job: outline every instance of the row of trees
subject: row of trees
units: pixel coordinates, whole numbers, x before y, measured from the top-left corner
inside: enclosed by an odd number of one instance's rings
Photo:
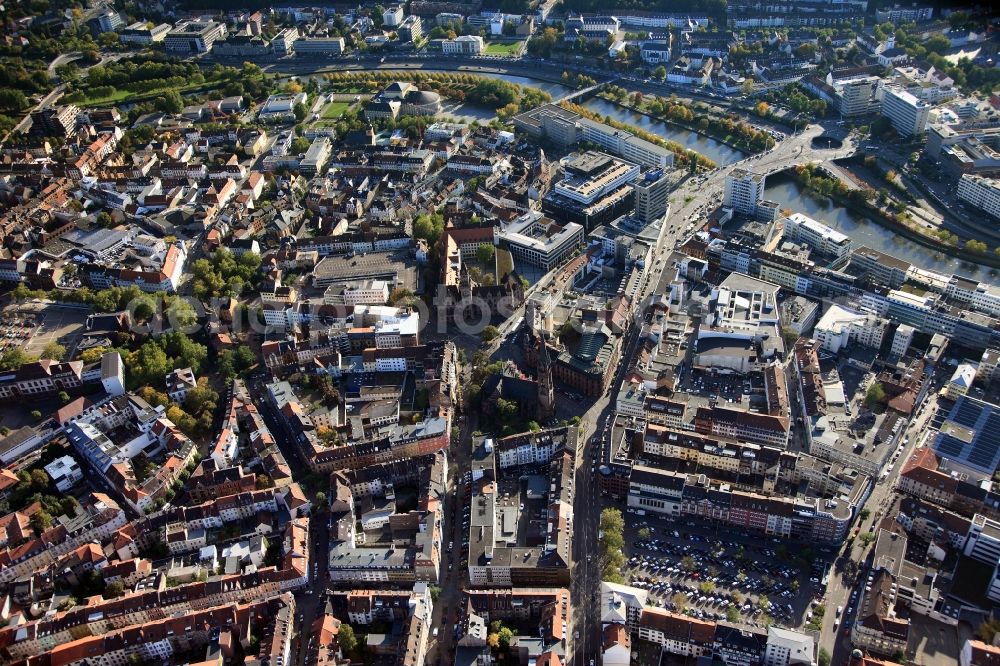
[[[624,551],[624,519],[620,510],[615,508],[606,508],[601,512],[600,521],[599,551],[601,570],[601,577],[603,581],[622,584],[626,582],[622,574],[622,570],[626,562]]]

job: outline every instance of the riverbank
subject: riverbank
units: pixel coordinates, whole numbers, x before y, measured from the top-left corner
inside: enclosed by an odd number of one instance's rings
[[[666,140],[646,130],[631,124],[611,119],[581,105],[570,102],[562,101],[560,106],[591,120],[604,123],[616,129],[633,133],[640,138],[660,146],[672,152],[681,165],[693,165],[698,168],[709,170],[717,168],[716,163],[701,153],[689,149],[677,142]]]
[[[759,154],[767,149],[754,151],[740,145],[729,136],[720,136],[696,126],[679,121],[675,119],[654,114],[640,107],[636,107],[629,103],[624,103],[608,94],[601,92],[597,97],[624,110],[642,115],[653,121],[661,122],[666,125],[697,134],[716,141],[744,154]],[[702,116],[706,121],[708,117]]]
[[[901,236],[906,239],[923,247],[963,261],[994,269],[1000,269],[1000,255],[991,252],[981,253],[946,243],[920,232],[868,202],[861,203],[849,194],[840,194],[836,192],[824,192],[812,187],[812,179],[805,177],[796,168],[788,168],[775,175],[782,177],[786,177],[800,185],[806,194],[820,201],[828,200]]]

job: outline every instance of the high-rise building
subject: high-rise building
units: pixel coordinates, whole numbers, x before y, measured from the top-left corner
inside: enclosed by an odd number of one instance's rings
[[[415,15],[409,15],[398,25],[397,32],[401,42],[412,42],[418,40],[422,35],[422,23],[420,17]]]
[[[879,79],[875,77],[866,77],[849,80],[843,83],[838,98],[841,117],[852,117],[866,115],[873,112],[878,108],[874,97]]]
[[[923,133],[926,129],[930,108],[929,104],[919,99],[907,91],[888,88],[884,93],[882,105],[882,115],[890,120],[894,128],[900,135],[905,137]]]
[[[766,177],[762,174],[756,174],[743,169],[735,169],[726,177],[724,193],[723,207],[732,208],[739,213],[756,217],[758,204],[763,198]]]
[[[103,11],[92,20],[93,31],[97,33],[111,32],[115,31],[124,26],[124,22],[120,14],[115,10],[108,8]]]
[[[654,169],[648,171],[632,184],[635,194],[635,213],[638,218],[647,224],[662,218],[666,213],[668,205],[669,180],[661,169]]]
[[[399,26],[403,22],[404,16],[403,6],[398,5],[387,8],[383,12],[383,26],[390,28]]]

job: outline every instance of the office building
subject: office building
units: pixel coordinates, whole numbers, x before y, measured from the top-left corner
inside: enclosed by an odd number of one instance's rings
[[[112,32],[116,31],[124,25],[124,21],[119,13],[113,9],[108,8],[99,13],[92,21],[95,30],[98,34],[106,32]]]
[[[864,77],[845,81],[841,86],[837,98],[840,113],[842,117],[847,118],[867,115],[875,111],[877,107],[875,96],[879,81],[878,77]]]
[[[581,154],[573,155],[563,160],[564,179],[558,182],[544,198],[542,208],[544,213],[559,221],[577,223],[589,230],[612,221],[631,212],[633,208],[634,194],[630,184],[639,177],[640,169],[638,165],[594,150]]]
[[[1000,180],[971,174],[965,174],[960,179],[957,192],[959,198],[980,210],[996,218],[1000,218]]]
[[[932,446],[936,455],[946,458],[978,472],[988,477],[992,476],[1000,466],[1000,407],[991,403],[964,395],[958,397],[941,426]]]
[[[227,33],[225,24],[212,21],[199,22],[195,21],[180,24],[165,37],[164,42],[167,51],[183,53],[201,53],[210,52],[215,42],[226,37]]]
[[[635,214],[639,219],[648,224],[664,217],[668,208],[668,194],[670,190],[670,181],[661,169],[652,169],[643,174],[640,179],[632,183],[635,196]]]
[[[139,21],[128,26],[121,31],[119,38],[122,43],[131,44],[147,45],[156,42],[162,42],[169,33],[172,28],[169,24],[160,24],[151,28],[147,27],[147,23],[143,21]]]
[[[463,35],[455,38],[442,40],[442,53],[447,54],[480,55],[484,50],[484,41],[482,37],[477,35]]]
[[[674,155],[670,150],[635,136],[629,132],[615,128],[600,122],[583,117],[576,113],[553,104],[547,104],[521,114],[512,119],[515,127],[535,139],[548,139],[565,149],[581,140],[591,142],[614,154],[641,165],[656,168],[668,168],[673,166]]]
[[[345,41],[343,37],[327,37],[315,38],[298,38],[294,43],[294,51],[298,54],[302,55],[317,54],[340,54],[344,52],[345,48]]]
[[[558,264],[584,243],[584,231],[581,225],[571,222],[562,225],[544,216],[538,212],[529,212],[501,228],[500,238],[516,261],[522,261],[528,264],[542,268],[546,272]]]
[[[908,92],[889,88],[885,90],[882,105],[882,115],[890,120],[894,128],[901,136],[906,137],[923,133],[926,128],[931,106]]]
[[[750,216],[756,216],[759,202],[763,199],[765,184],[765,176],[761,174],[756,174],[743,169],[737,168],[727,175],[725,183],[723,207],[732,208],[735,212]]]
[[[841,259],[847,256],[852,248],[852,241],[848,236],[820,222],[800,213],[795,213],[784,220],[784,237],[795,242],[804,243],[819,253],[835,259]]]

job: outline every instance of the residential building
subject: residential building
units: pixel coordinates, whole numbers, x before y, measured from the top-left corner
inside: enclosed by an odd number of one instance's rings
[[[836,355],[850,345],[857,344],[876,349],[881,346],[886,326],[885,320],[879,316],[835,304],[831,304],[814,328],[813,336],[820,344],[823,349]]]
[[[422,25],[420,17],[412,14],[404,19],[397,28],[397,33],[401,41],[406,42],[413,42],[419,40],[422,35]]]
[[[197,387],[197,380],[191,368],[179,368],[167,374],[165,380],[167,394],[173,402],[183,403],[187,395],[190,390]]]
[[[389,28],[395,28],[402,24],[404,17],[404,11],[402,5],[396,5],[388,8],[383,11],[383,26]]]
[[[30,115],[32,121],[30,131],[33,135],[66,137],[75,132],[80,109],[73,104],[62,106],[49,106],[33,110]]]
[[[66,455],[54,460],[44,467],[46,473],[48,474],[58,491],[65,493],[69,491],[77,482],[83,479],[83,473],[80,467],[72,456]]]
[[[765,178],[764,174],[756,174],[741,168],[736,168],[726,176],[723,200],[723,207],[732,208],[735,212],[754,217],[756,216],[758,205],[764,198]]]
[[[812,666],[815,662],[815,642],[812,637],[802,633],[770,625],[767,630],[767,642],[763,662],[763,666]]]

